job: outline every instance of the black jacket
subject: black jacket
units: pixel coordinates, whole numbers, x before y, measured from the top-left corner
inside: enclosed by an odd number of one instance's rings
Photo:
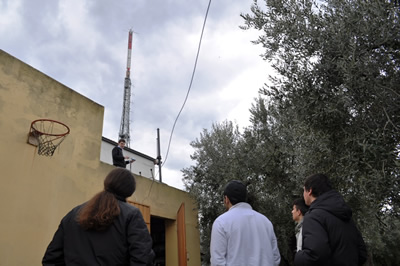
[[[351,266],[361,265],[366,261],[367,255],[366,246],[359,231],[352,220],[352,212],[345,202],[343,198],[338,192],[332,190],[319,196],[311,205],[303,220],[303,250],[298,251],[295,256],[294,266],[313,265],[334,266],[332,265]]]
[[[122,149],[118,146],[117,146],[112,149],[112,151],[113,165],[119,167],[126,168],[126,165],[129,164],[129,161],[125,161],[125,158],[124,158]]]
[[[83,230],[77,222],[76,218],[79,210],[83,205],[76,207],[63,218],[53,238],[46,251],[42,262],[44,266],[57,265],[89,265],[93,266],[102,265],[136,265],[146,265],[152,258],[154,254],[152,250],[152,240],[141,213],[137,208],[125,202],[119,201],[120,214],[109,228],[103,231]]]

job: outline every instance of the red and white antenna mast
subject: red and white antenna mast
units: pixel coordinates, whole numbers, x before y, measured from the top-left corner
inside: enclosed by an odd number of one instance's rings
[[[132,35],[133,31],[131,30],[129,31],[128,44],[128,48],[127,63],[126,78],[130,78],[131,59],[132,43]]]
[[[128,44],[127,67],[126,71],[126,75],[124,85],[124,90],[123,109],[122,114],[119,134],[119,138],[125,139],[127,147],[130,147],[130,132],[129,127],[130,121],[129,117],[130,113],[130,107],[131,85],[130,74],[131,66],[131,62],[132,40],[132,36],[133,32],[132,29],[129,31]]]

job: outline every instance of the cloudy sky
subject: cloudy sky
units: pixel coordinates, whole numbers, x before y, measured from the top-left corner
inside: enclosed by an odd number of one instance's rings
[[[134,30],[131,69],[132,89],[130,123],[131,135],[131,148],[153,157],[157,156],[156,140],[158,127],[160,132],[162,158],[165,158],[173,125],[188,91],[204,20],[209,0],[67,0],[0,0],[0,49],[10,54],[101,105],[105,108],[103,136],[117,142],[121,118],[127,55],[128,31]],[[260,88],[267,80],[270,69],[259,55],[263,52],[262,48],[251,43],[259,34],[256,30],[244,31],[238,28],[244,24],[239,13],[248,13],[253,0],[213,0],[211,4],[206,24],[196,71],[188,99],[175,127],[167,159],[162,171],[163,182],[178,188],[183,188],[181,169],[194,165],[189,156],[194,152],[189,143],[198,138],[203,129],[210,129],[212,124],[228,120],[236,122],[241,128],[249,125],[249,109]]]

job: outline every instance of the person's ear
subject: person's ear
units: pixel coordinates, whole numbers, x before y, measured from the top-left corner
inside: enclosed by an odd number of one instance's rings
[[[224,202],[225,204],[229,204],[230,202],[229,198],[225,195],[224,196]]]

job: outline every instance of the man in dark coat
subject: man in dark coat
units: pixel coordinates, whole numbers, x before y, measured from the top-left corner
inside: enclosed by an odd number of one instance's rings
[[[340,194],[332,189],[329,179],[323,174],[318,174],[308,177],[305,182],[303,194],[306,204],[310,206],[309,210],[306,214],[303,223],[303,248],[295,254],[294,266],[311,265],[317,265],[332,266],[330,265],[352,266],[363,265],[367,258],[367,254],[366,247],[360,232],[356,227],[352,219],[352,211]]]
[[[135,159],[128,160],[129,158],[128,156],[124,156],[123,154],[123,150],[126,144],[124,139],[120,139],[118,143],[118,146],[115,146],[112,151],[113,165],[119,167],[126,168],[126,165],[133,162],[134,160]]]

